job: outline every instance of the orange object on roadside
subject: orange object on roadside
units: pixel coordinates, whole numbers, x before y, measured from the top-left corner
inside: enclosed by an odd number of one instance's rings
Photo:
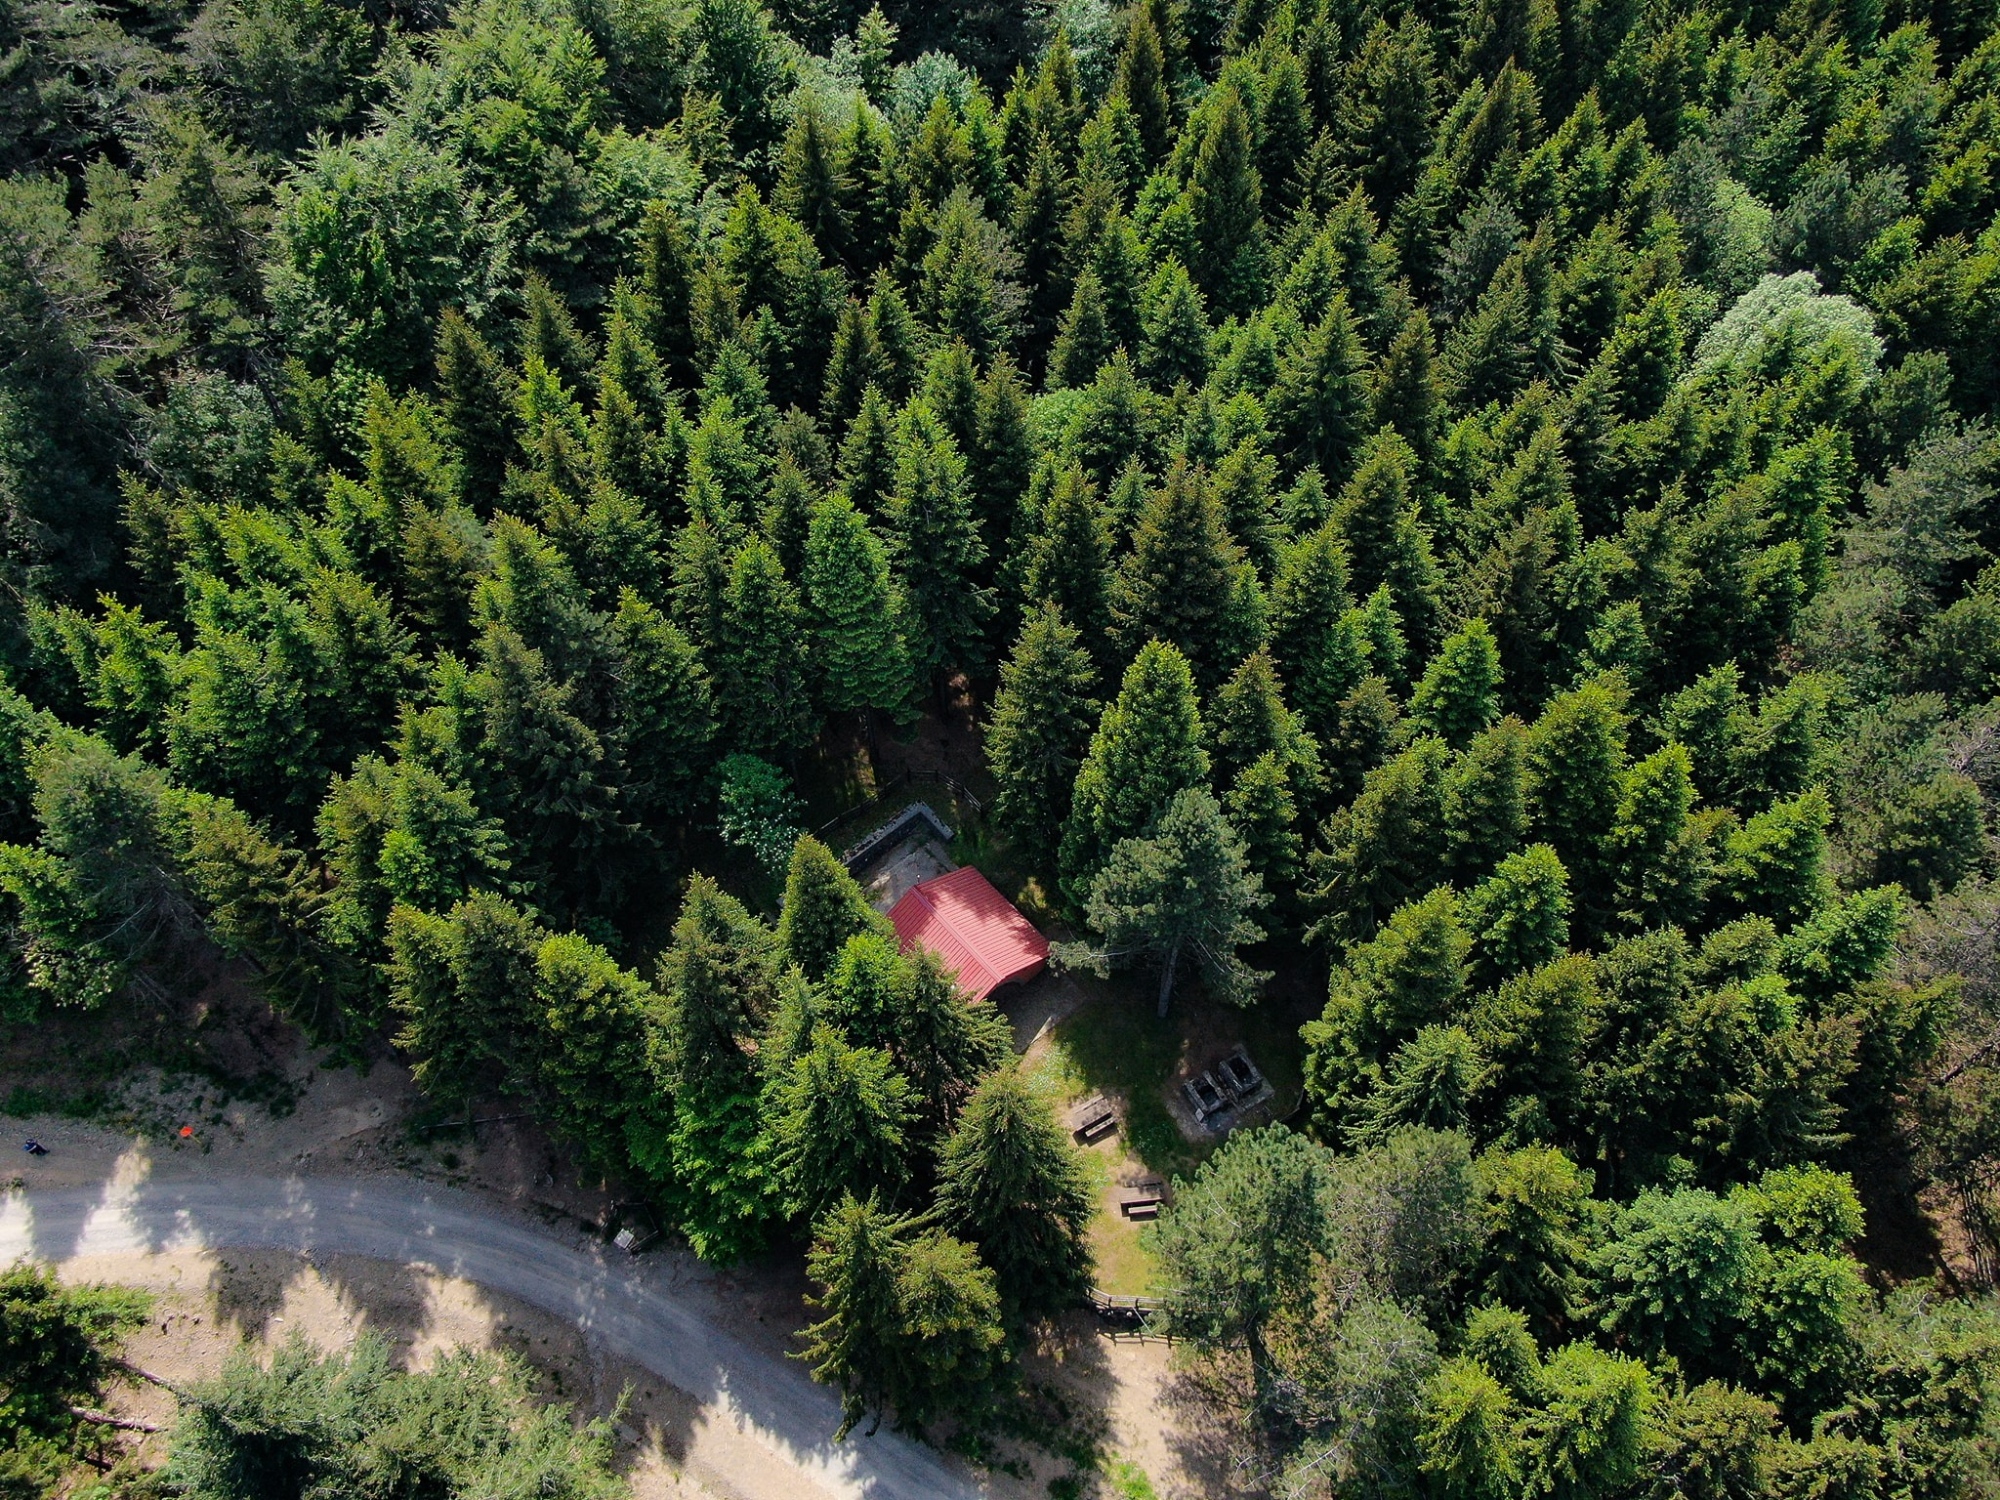
[[[189,1138],[193,1136],[194,1132],[194,1127],[190,1125],[185,1125],[180,1128],[179,1134],[183,1138]]]

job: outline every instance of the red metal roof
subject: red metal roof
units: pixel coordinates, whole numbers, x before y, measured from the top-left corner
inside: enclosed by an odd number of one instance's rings
[[[904,952],[919,943],[937,953],[972,998],[980,1001],[1005,984],[1032,977],[1046,965],[1050,944],[977,869],[968,866],[917,884],[904,894],[889,913]]]

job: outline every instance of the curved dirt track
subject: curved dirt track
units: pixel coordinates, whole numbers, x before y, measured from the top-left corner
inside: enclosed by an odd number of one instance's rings
[[[0,1265],[24,1256],[57,1263],[79,1256],[231,1248],[356,1255],[430,1266],[572,1320],[585,1336],[682,1390],[793,1465],[831,1495],[876,1500],[969,1500],[980,1492],[933,1451],[886,1431],[836,1445],[837,1400],[796,1366],[747,1345],[679,1300],[654,1263],[586,1249],[492,1211],[465,1194],[391,1179],[247,1178],[207,1182],[148,1181],[130,1186],[31,1189],[0,1200]]]

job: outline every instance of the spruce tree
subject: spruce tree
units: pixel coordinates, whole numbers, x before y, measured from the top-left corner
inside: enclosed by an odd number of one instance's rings
[[[901,402],[911,394],[917,373],[919,336],[907,302],[896,282],[885,272],[877,272],[868,303],[868,326],[882,369],[880,380],[884,394],[892,402]]]
[[[1614,682],[1592,682],[1555,699],[1531,728],[1527,753],[1532,827],[1537,838],[1551,845],[1571,874],[1578,897],[1578,934],[1587,940],[1602,931],[1614,895],[1605,851],[1618,811],[1619,773],[1624,767],[1626,722],[1622,688]]]
[[[991,1397],[1006,1358],[1006,1339],[995,1276],[968,1243],[934,1230],[915,1237],[906,1247],[898,1275],[897,1293],[903,1337],[892,1400],[902,1421],[919,1431],[942,1417],[976,1412]]]
[[[954,340],[935,348],[925,368],[922,398],[969,468],[978,444],[979,373],[971,351],[962,341]]]
[[[796,589],[785,576],[774,550],[760,537],[752,536],[738,551],[729,569],[714,676],[717,707],[728,743],[739,750],[790,753],[810,740],[812,729],[804,664],[805,626]]]
[[[1089,253],[1088,266],[1100,286],[1109,345],[1113,348],[1122,347],[1137,355],[1143,335],[1143,310],[1148,259],[1136,229],[1122,210],[1113,209]]]
[[[847,193],[840,177],[835,140],[822,116],[817,99],[809,96],[795,115],[785,142],[773,203],[806,230],[822,255],[837,261],[847,257],[849,228],[843,211]]]
[[[1214,767],[1218,783],[1228,783],[1264,754],[1275,754],[1288,766],[1317,769],[1317,750],[1302,733],[1285,703],[1282,685],[1269,652],[1261,649],[1245,658],[1216,694],[1207,719]]]
[[[843,491],[859,510],[868,515],[880,515],[894,486],[897,460],[897,443],[894,417],[880,387],[871,384],[863,391],[859,408],[841,446],[839,464]]]
[[[967,498],[963,459],[928,407],[917,402],[899,423],[895,487],[885,508],[897,578],[913,627],[906,643],[914,672],[927,679],[953,669],[975,670],[985,662],[985,625],[995,609],[991,591],[976,580],[987,553]]]
[[[1528,827],[1528,729],[1519,719],[1507,717],[1475,736],[1466,750],[1452,762],[1444,790],[1444,814],[1447,823],[1450,867],[1461,880],[1477,879],[1523,845]]]
[[[1396,612],[1420,651],[1428,651],[1438,611],[1439,579],[1435,559],[1411,492],[1413,455],[1407,444],[1393,434],[1379,433],[1367,441],[1356,470],[1337,500],[1333,523],[1347,548],[1353,592],[1363,598],[1386,586]]]
[[[1343,479],[1354,467],[1368,412],[1366,354],[1354,326],[1344,293],[1334,298],[1325,316],[1285,358],[1269,402],[1272,424],[1296,466],[1316,464],[1331,482]]]
[[[1064,887],[1079,901],[1087,899],[1089,884],[1117,842],[1141,833],[1180,791],[1204,782],[1210,769],[1193,675],[1185,657],[1173,645],[1149,640],[1126,671],[1117,699],[1105,708],[1075,782],[1069,818],[1063,832],[1060,859]]]
[[[571,390],[586,393],[594,390],[593,369],[596,361],[567,304],[540,274],[530,271],[524,281],[525,310],[520,334],[524,364],[538,362]]]
[[[683,383],[693,373],[694,337],[691,317],[694,274],[694,259],[686,228],[676,208],[664,202],[648,206],[640,231],[640,284],[653,320],[648,331],[655,350],[670,378]]]
[[[813,646],[815,693],[829,712],[844,713],[866,708],[893,713],[902,707],[912,688],[911,670],[897,629],[898,609],[890,581],[886,551],[865,520],[844,496],[825,498],[814,507],[805,552],[804,593]]]
[[[849,1045],[831,1026],[816,1026],[809,1049],[795,1059],[772,1091],[771,1110],[774,1163],[788,1210],[810,1222],[849,1195],[879,1193],[893,1200],[907,1181],[910,1169],[908,1132],[913,1116],[912,1090],[884,1050]]]
[[[1606,855],[1615,883],[1615,909],[1619,922],[1640,928],[1691,921],[1708,884],[1700,850],[1691,846],[1689,821],[1696,799],[1691,759],[1682,745],[1671,743],[1619,772],[1616,815],[1606,838]]]
[[[988,574],[996,574],[1019,540],[1009,536],[1017,502],[1027,489],[1035,465],[1036,443],[1029,424],[1030,399],[1013,362],[1004,352],[994,358],[981,385],[977,447],[968,464],[982,534],[989,548]]]
[[[1171,105],[1160,38],[1144,8],[1134,6],[1128,13],[1126,36],[1120,55],[1115,87],[1135,121],[1148,169],[1159,162],[1169,146],[1173,127]]]
[[[1254,437],[1245,437],[1222,459],[1213,476],[1214,491],[1229,532],[1261,574],[1268,576],[1274,564],[1277,534],[1271,496],[1277,477],[1277,464]]]
[[[1247,111],[1235,86],[1223,86],[1207,100],[1208,123],[1196,155],[1189,194],[1200,263],[1192,268],[1217,306],[1225,312],[1246,314],[1254,310],[1264,291],[1266,250],[1261,213],[1262,192],[1254,162]]]
[[[1483,620],[1475,619],[1445,641],[1427,667],[1411,698],[1411,714],[1420,724],[1461,751],[1498,716],[1501,675],[1499,657],[1492,633]]]
[[[514,383],[500,360],[467,320],[454,309],[447,309],[441,318],[437,343],[440,413],[461,461],[463,479],[459,499],[478,514],[489,514],[503,492],[509,464],[516,454]]]
[[[1298,801],[1293,792],[1294,768],[1276,752],[1267,752],[1238,772],[1223,801],[1227,819],[1243,842],[1247,867],[1280,903],[1296,888],[1303,848],[1298,828]]]
[[[1049,359],[1048,384],[1051,388],[1082,388],[1093,380],[1100,365],[1111,352],[1112,342],[1103,296],[1102,285],[1095,271],[1087,268],[1077,277],[1071,301],[1061,320]]]
[[[1568,940],[1571,903],[1568,873],[1550,846],[1537,843],[1500,861],[1492,874],[1468,891],[1462,906],[1463,920],[1473,939],[1473,959],[1470,983],[1476,988],[1489,988],[1514,975],[1538,967],[1558,957]]]
[[[1022,591],[1027,609],[1053,604],[1088,644],[1100,663],[1108,652],[1110,619],[1109,539],[1106,524],[1093,490],[1080,467],[1072,464],[1061,473],[1042,515],[1040,526],[1028,544]]]
[[[1372,429],[1390,428],[1403,437],[1415,454],[1418,474],[1428,479],[1437,472],[1445,418],[1445,403],[1434,368],[1433,337],[1429,318],[1422,308],[1413,304],[1373,374],[1368,423]]]
[[[1037,864],[1045,865],[1054,858],[1070,806],[1071,792],[1090,737],[1097,704],[1090,695],[1097,673],[1075,630],[1052,602],[1033,607],[1010,658],[1004,663],[985,737],[986,761],[998,785],[993,808],[998,822]]]
[[[842,1421],[833,1438],[840,1442],[872,1411],[878,1426],[892,1392],[902,1351],[903,1328],[897,1282],[907,1225],[872,1196],[865,1201],[846,1196],[814,1224],[814,1242],[807,1259],[807,1273],[820,1289],[811,1301],[824,1317],[803,1331],[808,1344],[802,1356],[811,1362],[814,1378],[842,1389]]]
[[[887,933],[888,922],[871,908],[861,890],[839,859],[819,840],[803,836],[796,845],[790,863],[776,939],[786,963],[799,967],[810,980],[824,979],[851,937],[859,933]]]
[[[622,593],[610,626],[618,670],[616,696],[625,796],[640,816],[687,812],[698,780],[707,767],[715,727],[713,701],[708,677],[691,642],[654,607],[629,588]]]
[[[828,364],[820,411],[835,433],[844,433],[860,410],[866,390],[883,379],[886,364],[877,345],[871,323],[862,302],[850,297],[837,322],[832,352]]]
[[[1347,618],[1349,608],[1347,556],[1337,530],[1328,523],[1280,548],[1270,598],[1269,643],[1275,665],[1291,687],[1292,696],[1307,731],[1324,740],[1331,736],[1339,722],[1341,703],[1367,673],[1361,642]]]
[[[1157,388],[1167,391],[1181,381],[1198,388],[1208,375],[1211,331],[1202,294],[1177,258],[1168,257],[1154,273],[1146,289],[1139,359],[1142,371]]]
[[[1207,477],[1178,458],[1170,469],[1163,487],[1149,498],[1136,526],[1132,547],[1113,587],[1113,620],[1122,648],[1135,653],[1148,639],[1172,644],[1192,662],[1203,682],[1217,682],[1249,643],[1238,610],[1237,572],[1244,565],[1239,550],[1231,540]]]
[[[1047,1100],[1024,1078],[1018,1066],[1011,1064],[989,1073],[975,1089],[940,1154],[937,1212],[943,1227],[979,1246],[981,1258],[993,1271],[1008,1319],[1017,1327],[1054,1319],[1079,1301],[1091,1285],[1092,1261],[1087,1232],[1095,1204],[1081,1156],[1058,1122]]]
[[[1005,1017],[994,1005],[970,1002],[942,957],[921,945],[902,960],[908,980],[900,990],[890,1051],[912,1088],[917,1121],[926,1137],[937,1140],[950,1130],[979,1081],[1012,1058],[1012,1035]]]
[[[1062,230],[1068,210],[1069,178],[1055,144],[1045,136],[1035,142],[1025,175],[1015,192],[1010,227],[1021,261],[1022,279],[1028,290],[1027,345],[1032,350],[1046,349],[1069,289]]]

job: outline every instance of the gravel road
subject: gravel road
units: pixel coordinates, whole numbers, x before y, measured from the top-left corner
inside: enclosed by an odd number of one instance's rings
[[[26,1255],[57,1263],[79,1255],[231,1248],[350,1254],[431,1266],[573,1320],[585,1336],[683,1390],[794,1465],[833,1496],[888,1500],[970,1500],[981,1492],[930,1450],[887,1431],[836,1445],[837,1400],[796,1366],[747,1345],[679,1299],[655,1264],[505,1217],[466,1194],[389,1179],[243,1177],[233,1180],[26,1190],[0,1200],[0,1265]]]

